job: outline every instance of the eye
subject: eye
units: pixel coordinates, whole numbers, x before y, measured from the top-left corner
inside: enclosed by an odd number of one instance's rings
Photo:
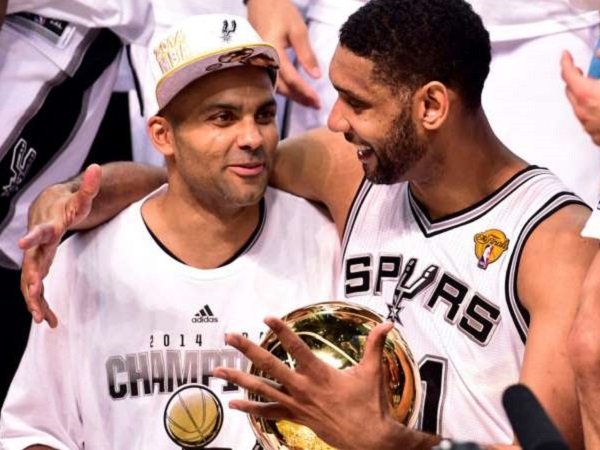
[[[347,97],[346,99],[345,97],[345,101],[354,111],[359,112],[367,108],[367,105],[363,102],[355,98],[351,97]]]
[[[268,124],[272,123],[275,119],[276,115],[276,109],[274,108],[270,108],[258,112],[256,115],[256,119],[257,123],[262,124]]]
[[[218,125],[228,125],[235,121],[236,118],[233,112],[229,111],[221,111],[217,113],[210,116],[209,120]]]

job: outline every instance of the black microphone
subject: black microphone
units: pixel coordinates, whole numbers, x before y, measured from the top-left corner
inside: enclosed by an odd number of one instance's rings
[[[507,388],[503,395],[503,405],[518,440],[524,450],[568,450],[569,448],[566,442],[556,427],[552,422],[537,399],[529,388],[521,384],[516,384]]]

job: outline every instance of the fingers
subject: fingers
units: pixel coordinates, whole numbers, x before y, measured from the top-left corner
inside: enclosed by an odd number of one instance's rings
[[[321,77],[321,73],[316,56],[313,50],[308,37],[308,32],[305,24],[302,21],[303,28],[290,34],[290,45],[294,48],[298,62],[308,74],[312,78],[316,79]]]
[[[561,57],[560,61],[561,69],[561,75],[564,81],[567,82],[567,79],[574,75],[573,71],[575,67],[572,56],[569,51],[563,51]]]
[[[46,302],[44,296],[43,279],[49,271],[49,267],[58,245],[58,239],[49,244],[37,245],[32,248],[25,251],[23,259],[20,284],[21,290],[28,309],[32,315],[35,322],[40,323],[45,319],[53,329],[57,324],[56,317]],[[47,238],[42,238],[39,242],[46,242]]]
[[[278,402],[285,404],[290,401],[287,394],[280,390],[277,384],[272,381],[265,378],[259,377],[237,370],[229,368],[220,367],[213,370],[213,376],[235,384],[268,400]]]
[[[42,278],[38,273],[26,272],[25,268],[21,275],[21,288],[27,307],[35,322],[39,324],[44,320],[46,320],[51,328],[55,328],[58,323],[57,317],[51,309],[44,296]]]
[[[282,405],[275,403],[269,403],[253,402],[245,400],[233,400],[229,402],[229,407],[232,409],[238,410],[255,416],[262,417],[268,420],[293,420],[293,416],[287,408]]]
[[[65,223],[66,228],[74,225],[78,222],[86,218],[91,209],[94,198],[98,195],[101,184],[101,167],[96,164],[92,164],[87,168],[83,174],[81,183],[74,197],[67,204],[65,211],[66,216]]]
[[[370,368],[379,368],[382,364],[382,356],[387,335],[392,329],[394,325],[389,320],[376,326],[370,333],[367,340],[363,357],[360,364]]]
[[[281,361],[266,350],[255,344],[246,338],[238,334],[232,334],[228,333],[225,338],[225,342],[238,350],[251,361],[260,370],[268,374],[286,386],[290,383],[294,383],[294,373]]]
[[[42,291],[41,297],[42,315],[50,327],[50,328],[54,328],[58,325],[58,321],[56,316],[50,307],[44,296]]]
[[[323,372],[324,367],[330,367],[314,355],[307,345],[281,320],[276,318],[266,318],[265,322],[278,337],[283,347],[292,357],[296,362],[296,369],[313,372]]]
[[[44,317],[42,310],[41,299],[41,282],[35,274],[27,274],[24,269],[21,274],[21,290],[28,310],[32,315],[35,322],[40,324]]]
[[[63,233],[59,233],[54,225],[49,223],[44,223],[36,225],[28,231],[26,235],[21,238],[18,242],[19,247],[23,250],[27,250],[37,246],[56,243],[57,245]]]
[[[279,93],[300,104],[317,109],[320,109],[320,101],[317,94],[302,77],[284,52],[280,57],[280,65],[279,78],[277,87]]]
[[[574,64],[572,56],[568,51],[564,51],[561,57],[561,76],[565,83],[567,88],[576,99],[577,99],[587,96],[591,86],[595,84],[593,80],[587,78],[578,67]]]
[[[79,191],[83,196],[93,199],[98,193],[100,189],[101,183],[101,179],[102,171],[101,167],[97,164],[92,164],[88,166],[83,174],[81,184]]]

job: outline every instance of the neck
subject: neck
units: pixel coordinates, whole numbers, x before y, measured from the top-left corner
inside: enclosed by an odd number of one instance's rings
[[[449,128],[432,139],[429,153],[419,164],[420,171],[410,182],[413,193],[426,208],[432,220],[443,217],[471,206],[497,189],[513,175],[527,166],[526,162],[514,155],[494,134],[483,111],[478,111],[449,124]]]
[[[217,268],[237,253],[248,240],[258,225],[260,213],[259,205],[227,208],[216,208],[191,198],[177,194],[169,186],[166,192],[147,201],[142,208],[142,215],[147,225],[161,242],[178,258],[188,265],[201,269],[210,269]]]

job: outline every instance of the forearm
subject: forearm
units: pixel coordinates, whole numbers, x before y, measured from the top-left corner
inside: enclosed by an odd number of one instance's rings
[[[114,162],[102,166],[102,175],[99,195],[94,199],[90,215],[72,228],[79,230],[92,228],[112,218],[127,206],[143,197],[167,181],[166,170],[163,168],[130,162]],[[81,180],[79,176],[71,181],[60,186],[75,192],[79,187]]]
[[[425,433],[408,428],[400,424],[391,418],[385,422],[380,430],[372,430],[368,433],[363,433],[360,435],[366,438],[365,442],[356,442],[357,445],[347,450],[356,450],[368,448],[376,448],[379,450],[428,450],[440,443],[442,439],[438,436]]]

